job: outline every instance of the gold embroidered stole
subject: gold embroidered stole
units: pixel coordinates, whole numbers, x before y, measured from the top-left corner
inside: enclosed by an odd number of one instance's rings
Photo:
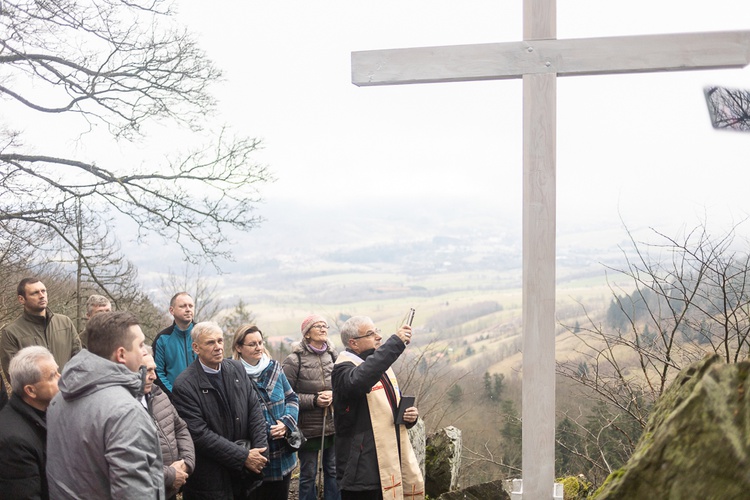
[[[367,395],[368,404],[369,408],[376,448],[381,486],[384,500],[424,500],[424,481],[405,426],[402,426],[399,432],[401,456],[399,460],[393,411],[384,390],[382,382],[378,381]],[[345,351],[340,354],[336,363],[350,362],[358,366],[364,361],[350,351]],[[394,388],[398,404],[400,400],[400,394],[397,380],[393,371],[390,367],[386,373]]]

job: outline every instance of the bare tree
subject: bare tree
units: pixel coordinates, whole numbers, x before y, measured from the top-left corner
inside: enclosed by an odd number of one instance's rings
[[[36,242],[47,241],[48,235],[43,231],[38,230],[29,232],[15,221],[0,221],[0,280],[6,284],[5,288],[6,292],[0,295],[0,326],[15,319],[19,313],[19,307],[16,290],[16,284],[30,272],[32,252],[29,252],[29,239]]]
[[[394,367],[404,394],[414,395],[420,410],[420,417],[429,423],[429,431],[437,430],[447,420],[458,421],[470,408],[452,403],[446,394],[468,376],[469,372],[454,370],[448,360],[447,354],[449,348],[436,341],[432,341],[427,344],[419,347],[415,345],[398,359]]]
[[[113,220],[105,218],[101,213],[92,212],[79,201],[73,212],[61,214],[61,221],[65,223],[65,231],[48,246],[37,245],[51,255],[56,255],[57,262],[65,268],[74,271],[70,274],[75,276],[75,291],[72,297],[76,303],[74,321],[78,330],[81,331],[85,317],[84,305],[89,295],[95,293],[107,296],[114,307],[121,310],[132,304],[134,300],[140,302],[139,296],[143,294],[138,279],[138,272],[134,264],[125,258],[120,249],[119,241],[112,234],[110,228],[113,224]]]
[[[231,312],[225,315],[221,318],[220,323],[226,334],[232,336],[237,329],[243,325],[248,324],[252,324],[255,322],[256,316],[252,310],[248,308],[248,304],[241,298],[239,298]]]
[[[627,460],[648,420],[652,406],[681,369],[709,353],[720,354],[726,362],[734,363],[746,357],[750,351],[750,259],[745,244],[739,252],[735,243],[736,226],[718,237],[711,236],[705,223],[676,238],[654,230],[656,243],[638,242],[628,230],[632,250],[625,253],[625,267],[608,269],[626,281],[619,285],[611,281],[612,300],[605,316],[597,317],[586,311],[587,324],[567,327],[582,343],[578,358],[557,364],[557,373],[583,388],[582,395],[596,402],[596,411],[568,417],[577,429],[576,438],[586,441],[576,445],[557,436],[560,446],[585,458],[593,469],[610,472]]]
[[[23,111],[35,113],[42,119],[65,115],[77,118],[84,136],[102,131],[115,139],[134,141],[142,139],[147,124],[166,120],[190,131],[200,131],[216,106],[208,87],[222,76],[188,32],[175,23],[170,0],[50,0],[42,2],[27,0],[4,0],[0,5],[0,92],[9,118]],[[96,159],[71,158],[54,151],[45,154],[42,144],[27,145],[12,123],[0,124],[0,220],[43,226],[64,239],[66,216],[80,203],[125,216],[135,221],[139,238],[153,231],[179,245],[187,259],[196,262],[201,255],[213,259],[230,255],[225,228],[248,230],[260,223],[251,206],[259,199],[257,186],[271,179],[266,169],[251,162],[251,155],[259,145],[256,140],[235,136],[222,128],[203,144],[197,137],[188,142],[193,148],[172,154],[167,161],[124,166],[111,155]]]

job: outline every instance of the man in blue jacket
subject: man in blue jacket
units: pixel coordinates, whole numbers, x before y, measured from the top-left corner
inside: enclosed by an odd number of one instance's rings
[[[195,307],[193,299],[188,293],[183,291],[176,294],[171,298],[169,312],[174,318],[173,324],[158,333],[153,343],[154,358],[156,365],[157,383],[170,397],[175,381],[179,374],[195,361],[197,355],[193,352],[191,334],[194,323],[194,311]]]

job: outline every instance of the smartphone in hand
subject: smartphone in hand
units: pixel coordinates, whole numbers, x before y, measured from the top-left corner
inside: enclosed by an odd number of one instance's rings
[[[414,308],[410,308],[409,314],[408,312],[405,322],[403,323],[408,326],[412,326],[412,324],[414,317],[415,313],[415,309]]]

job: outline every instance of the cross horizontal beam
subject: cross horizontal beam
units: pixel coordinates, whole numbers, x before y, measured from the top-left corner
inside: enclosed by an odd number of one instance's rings
[[[562,76],[733,68],[740,68],[750,64],[750,31],[713,32],[552,40],[530,40],[514,42],[359,51],[352,53],[352,82],[359,86],[468,81],[521,78],[525,74],[555,73]]]

